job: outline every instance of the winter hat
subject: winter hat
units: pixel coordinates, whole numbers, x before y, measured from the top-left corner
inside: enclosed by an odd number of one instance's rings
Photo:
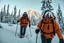
[[[24,12],[23,17],[28,17],[28,16],[27,12]]]
[[[52,11],[46,10],[44,13],[43,17],[45,18],[49,17],[48,18],[54,17],[54,13],[50,12]]]

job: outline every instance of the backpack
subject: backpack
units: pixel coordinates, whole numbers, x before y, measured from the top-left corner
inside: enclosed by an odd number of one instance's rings
[[[46,33],[47,34],[52,34],[53,33],[55,37],[55,29],[54,24],[54,20],[51,20],[50,24],[51,23],[53,27],[53,32],[51,33]],[[45,23],[43,19],[42,20],[42,24],[48,24],[50,23]],[[45,32],[42,31],[42,28],[41,31],[44,35],[45,34]],[[49,30],[49,25],[48,28]],[[41,26],[42,26],[42,25],[41,24]],[[44,26],[43,25],[43,27],[44,27]]]
[[[24,18],[23,18],[20,24],[27,24],[28,23],[28,19],[27,17],[24,21]]]

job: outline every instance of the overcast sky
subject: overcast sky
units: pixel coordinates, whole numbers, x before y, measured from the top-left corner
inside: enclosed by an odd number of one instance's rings
[[[5,4],[7,9],[7,5],[10,4],[10,11],[8,12],[12,12],[13,9],[16,4],[17,8],[17,12],[20,8],[21,9],[21,13],[23,13],[23,12],[28,10],[29,9],[33,9],[39,12],[40,14],[41,12],[42,3],[40,2],[43,0],[0,0],[0,9],[3,8],[3,7]],[[63,13],[64,11],[64,0],[51,0],[53,1],[52,5],[54,9],[54,12],[56,12],[58,8],[58,3],[60,3],[61,9]]]

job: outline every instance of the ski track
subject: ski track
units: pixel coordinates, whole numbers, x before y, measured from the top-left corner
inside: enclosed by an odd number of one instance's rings
[[[20,27],[21,26],[18,26],[17,35],[15,36],[16,27],[17,25],[8,26],[10,25],[5,23],[0,23],[1,24],[3,28],[0,28],[0,43],[36,43],[36,35],[35,31],[36,27],[35,25],[33,29],[33,26],[32,28],[27,27],[26,33],[24,38],[19,38],[18,33],[19,35]],[[52,43],[59,43],[59,40],[57,36],[55,36],[52,41]],[[38,35],[38,40],[37,38],[38,42],[39,43],[41,43],[40,32]],[[31,32],[32,36],[30,36],[30,28],[31,30]]]

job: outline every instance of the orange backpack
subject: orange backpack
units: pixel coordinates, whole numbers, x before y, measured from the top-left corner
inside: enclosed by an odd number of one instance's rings
[[[28,18],[22,18],[21,23],[22,24],[27,24],[28,22]]]
[[[49,21],[51,22],[45,23],[44,20],[42,20],[42,24],[44,24],[43,27],[44,30],[44,25],[47,24],[52,24],[53,30],[54,31],[50,33],[45,33],[47,32],[42,31],[42,28],[41,31],[44,35],[45,34],[52,34],[53,33],[55,36],[55,29],[54,24],[54,20]],[[50,27],[49,25],[47,29],[49,30],[52,29]],[[41,26],[42,26],[42,25],[41,24]],[[50,28],[50,29],[49,29],[49,28]]]

